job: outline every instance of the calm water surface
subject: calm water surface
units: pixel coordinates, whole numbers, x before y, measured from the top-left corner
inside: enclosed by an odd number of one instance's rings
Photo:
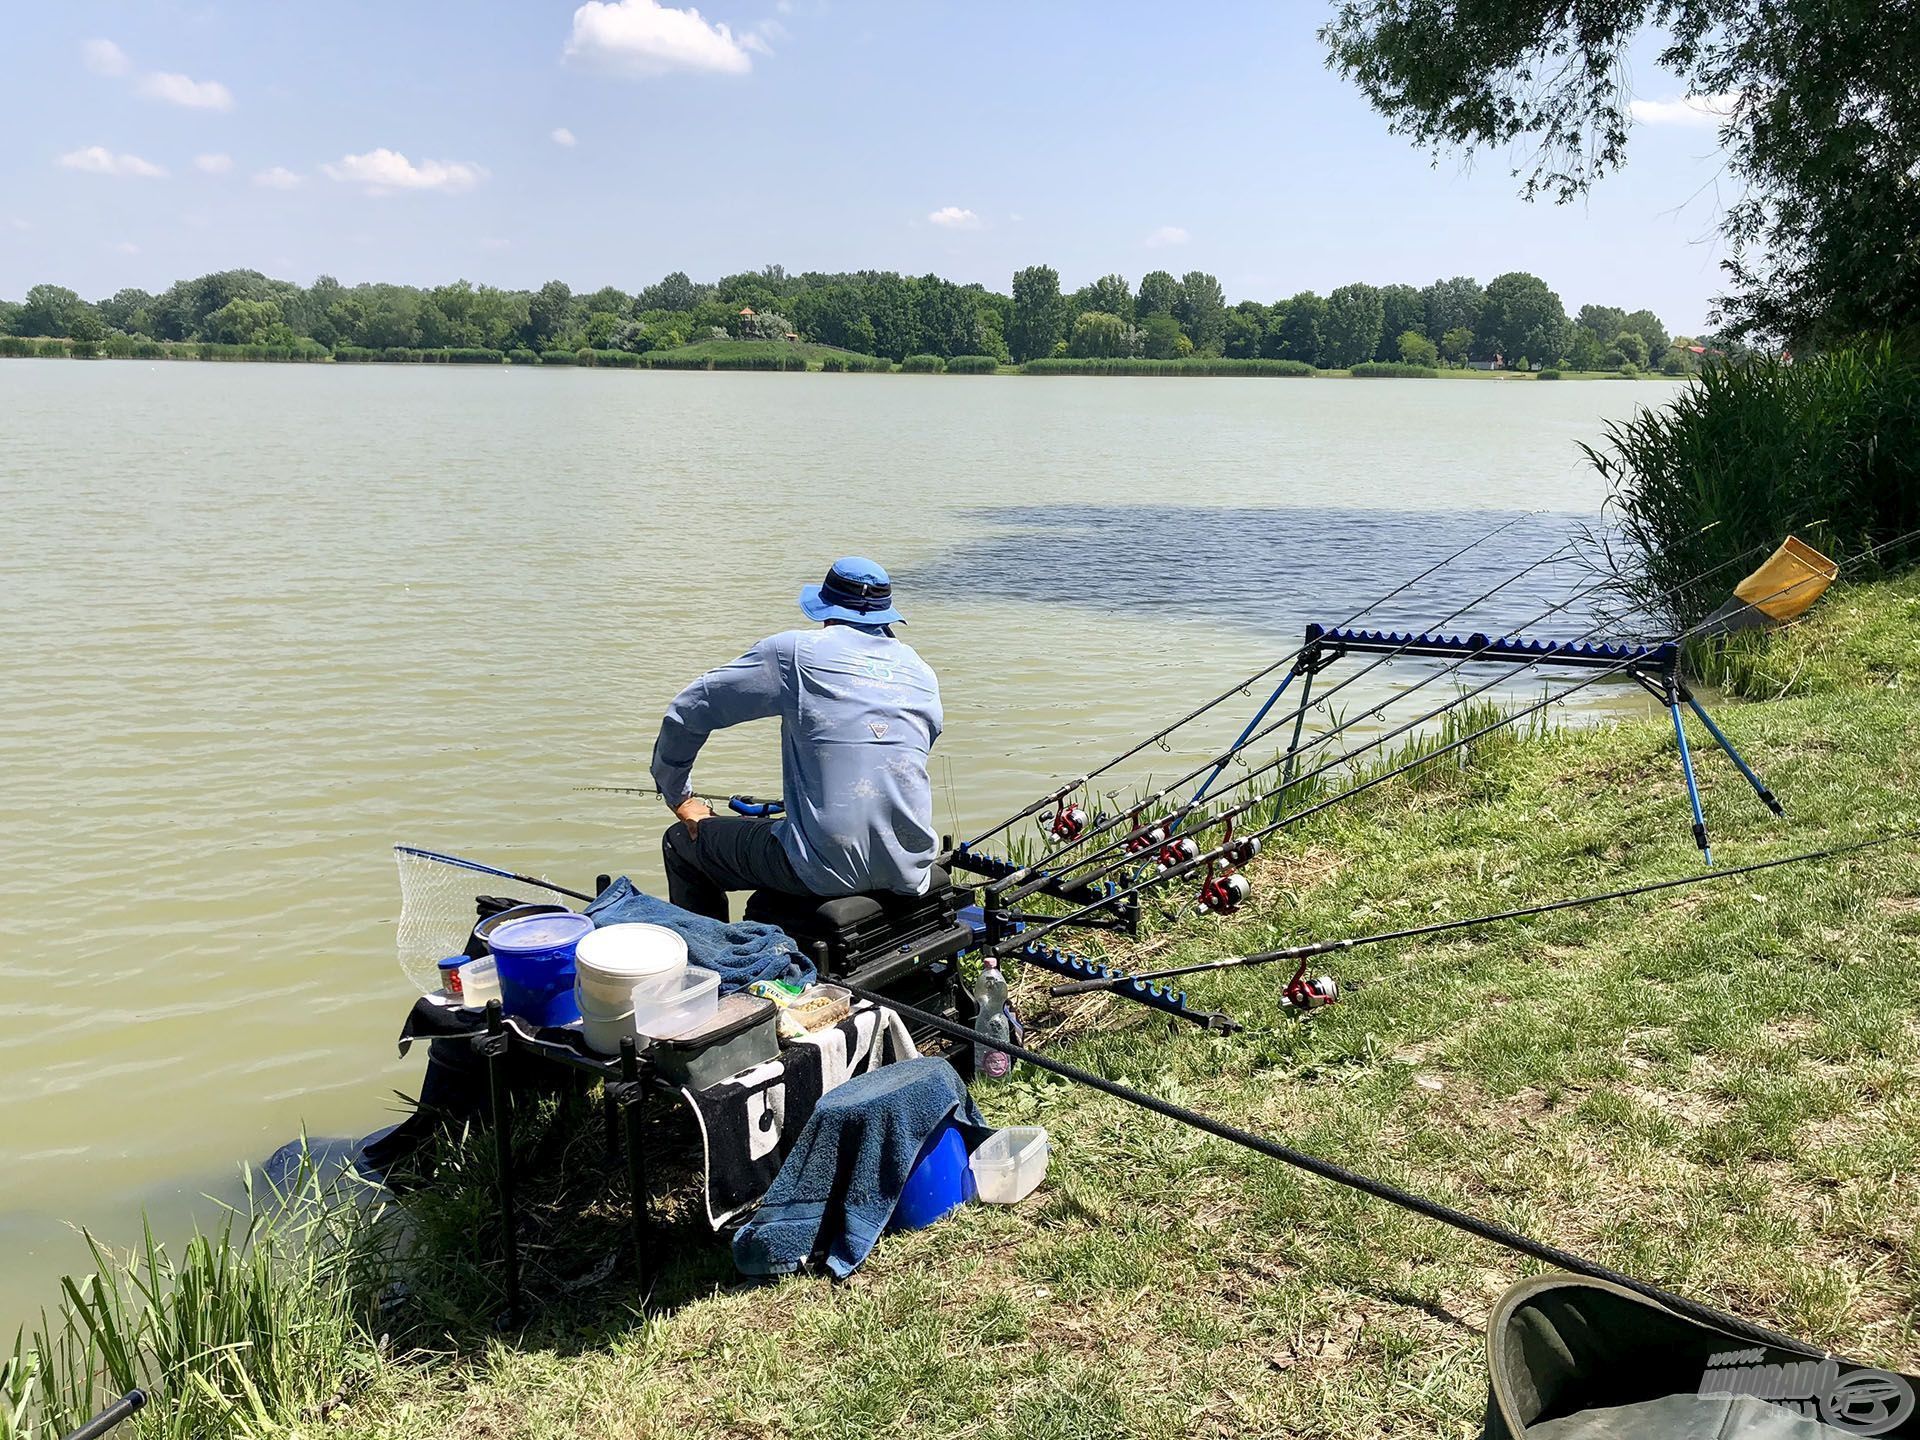
[[[1603,497],[1575,444],[1670,391],[1659,385],[652,374],[13,361],[0,365],[0,894],[8,918],[0,945],[0,1332],[51,1296],[51,1277],[81,1258],[71,1222],[128,1235],[140,1205],[176,1226],[201,1192],[229,1190],[235,1166],[298,1132],[358,1134],[385,1123],[421,1063],[396,1061],[392,1040],[411,996],[394,961],[395,841],[441,848],[582,885],[603,869],[656,879],[659,809],[577,787],[640,780],[660,708],[685,679],[798,619],[793,594],[840,552],[866,552],[893,568],[913,642],[941,673],[948,721],[935,776],[946,829],[978,829],[1295,645],[1306,620],[1336,621],[1491,525],[1543,510],[1374,616],[1382,623],[1430,624],[1557,544]],[[699,777],[774,793],[776,736],[759,726],[716,740]],[[1550,565],[1457,621],[1461,629],[1510,627],[1566,594],[1579,577]],[[1239,728],[1251,700],[1157,761],[1162,773]],[[1383,673],[1339,700],[1385,695]]]

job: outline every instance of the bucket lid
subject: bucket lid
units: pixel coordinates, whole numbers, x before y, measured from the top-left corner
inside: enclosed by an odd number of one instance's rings
[[[629,922],[600,927],[580,941],[576,951],[576,966],[610,978],[629,981],[652,978],[677,972],[687,967],[688,949],[685,937],[668,927],[642,922]]]
[[[592,920],[586,916],[571,911],[522,917],[497,926],[487,937],[489,946],[495,951],[532,952],[559,949],[575,943],[594,927]]]

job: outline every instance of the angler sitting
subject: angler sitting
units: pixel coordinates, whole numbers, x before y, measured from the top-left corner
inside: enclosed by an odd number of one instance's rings
[[[822,584],[802,587],[799,608],[822,628],[781,632],[760,642],[739,659],[695,679],[672,701],[663,719],[650,763],[653,780],[679,820],[662,837],[669,900],[683,909],[725,921],[729,918],[727,891],[753,889],[825,897],[881,892],[923,896],[932,885],[937,847],[927,761],[943,725],[937,678],[911,647],[895,638],[891,626],[901,623],[886,570],[868,559],[849,557],[835,561]],[[691,767],[708,736],[720,728],[776,716],[781,720],[784,816],[771,820],[719,817],[691,791]]]

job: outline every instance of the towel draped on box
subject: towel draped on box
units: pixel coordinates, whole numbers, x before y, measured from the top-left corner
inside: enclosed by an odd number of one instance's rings
[[[942,1059],[921,1058],[888,1065],[851,1079],[821,1098],[757,1211],[732,1240],[736,1266],[747,1275],[785,1275],[814,1260],[838,1278],[845,1278],[862,1263],[892,1218],[912,1170],[929,1141],[951,1121],[959,1124],[970,1150],[991,1132],[952,1066]]]
[[[752,921],[725,922],[695,914],[637,889],[626,876],[614,880],[584,911],[599,926],[627,923],[649,923],[672,929],[686,938],[689,963],[721,974],[720,992],[728,995],[760,980],[785,980],[804,985],[817,980],[816,965],[801,954],[795,942],[779,927]]]

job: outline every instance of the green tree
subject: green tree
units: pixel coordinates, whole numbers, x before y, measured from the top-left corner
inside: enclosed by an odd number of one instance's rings
[[[1475,341],[1472,331],[1463,326],[1453,328],[1445,332],[1438,343],[1439,355],[1450,364],[1463,364],[1471,356]]]
[[[1174,312],[1196,353],[1205,356],[1216,356],[1221,353],[1226,327],[1226,308],[1223,290],[1217,278],[1204,272],[1192,271],[1181,278]]]
[[[24,336],[51,337],[70,337],[80,316],[91,312],[91,308],[72,290],[49,284],[40,284],[29,289],[13,321],[14,333]]]
[[[1477,325],[1484,302],[1484,288],[1471,277],[1457,276],[1450,279],[1438,280],[1422,289],[1421,294],[1425,315],[1424,330],[1438,345],[1449,331],[1457,329],[1474,330]]]
[[[1224,354],[1233,358],[1255,358],[1259,356],[1265,328],[1266,316],[1264,307],[1253,301],[1242,301],[1227,313]]]
[[[1365,284],[1351,284],[1334,289],[1327,298],[1323,334],[1323,351],[1329,368],[1346,368],[1372,358],[1378,345],[1382,320],[1382,301],[1378,288]]]
[[[202,332],[205,339],[224,344],[259,344],[272,343],[283,323],[279,305],[273,301],[242,298],[232,300],[208,316],[203,323]]]
[[[1715,97],[1721,145],[1745,194],[1721,218],[1731,289],[1720,310],[1739,332],[1772,336],[1800,346],[1870,330],[1909,330],[1920,320],[1920,146],[1920,106],[1913,101],[1920,50],[1920,14],[1907,5],[1834,4],[1829,0],[1618,0],[1614,3],[1516,7],[1507,0],[1342,0],[1322,32],[1333,66],[1352,79],[1395,130],[1431,147],[1523,153],[1522,193],[1570,201],[1624,162],[1630,125],[1630,54],[1643,35],[1659,46],[1656,60],[1686,94]]]
[[[572,303],[572,293],[568,285],[558,280],[549,280],[530,299],[526,336],[529,347],[537,350],[547,348],[566,332]]]
[[[1156,311],[1146,316],[1142,326],[1142,346],[1145,357],[1155,359],[1169,359],[1178,357],[1183,342],[1191,351],[1191,344],[1181,331],[1178,321],[1168,311]]]
[[[1577,371],[1593,371],[1605,368],[1605,355],[1609,344],[1602,335],[1582,320],[1574,325],[1569,338],[1566,359],[1568,368]]]
[[[1421,290],[1410,285],[1392,284],[1380,288],[1382,318],[1380,342],[1373,358],[1383,361],[1399,359],[1398,346],[1399,336],[1410,330],[1424,331],[1426,308]]]
[[[1636,334],[1644,341],[1649,357],[1656,359],[1662,356],[1672,341],[1662,322],[1649,310],[1641,309],[1630,313],[1624,317],[1620,330],[1629,331]]]
[[[1147,272],[1140,283],[1135,302],[1135,318],[1142,323],[1152,314],[1173,314],[1180,300],[1180,283],[1170,273],[1163,270]]]
[[[1012,359],[1017,363],[1034,358],[1049,356],[1062,337],[1064,326],[1064,309],[1057,272],[1051,266],[1037,265],[1015,272],[1012,285],[1012,323],[1006,335]]]
[[[1122,275],[1109,274],[1076,291],[1071,298],[1070,314],[1078,315],[1089,312],[1112,314],[1127,322],[1133,321],[1135,310],[1132,288]]]
[[[1628,327],[1626,321],[1626,312],[1618,307],[1589,304],[1582,306],[1574,319],[1574,324],[1580,328],[1590,332],[1604,343]]]
[[[1129,351],[1126,322],[1119,316],[1105,312],[1085,312],[1077,317],[1068,346],[1068,354],[1077,357],[1110,357],[1126,355]]]
[[[1525,272],[1508,272],[1489,282],[1476,336],[1484,354],[1499,351],[1510,363],[1523,355],[1550,366],[1565,353],[1567,323],[1562,302],[1543,280]]]
[[[1421,330],[1409,329],[1400,334],[1396,342],[1397,358],[1404,363],[1431,367],[1437,365],[1439,358],[1438,348]]]
[[[1624,331],[1617,335],[1605,358],[1606,368],[1618,369],[1630,366],[1635,369],[1645,369],[1648,363],[1648,347],[1640,335],[1631,331]]]
[[[704,298],[701,287],[696,286],[684,272],[675,271],[655,284],[644,288],[636,298],[633,307],[635,311],[660,310],[682,313],[690,312]]]
[[[107,300],[100,302],[97,308],[102,321],[108,328],[132,335],[147,335],[152,322],[151,312],[155,297],[142,289],[134,288],[123,288]]]
[[[1260,353],[1263,358],[1286,358],[1285,328],[1291,302],[1282,299],[1267,307],[1267,316],[1262,334]]]
[[[1286,302],[1287,309],[1282,324],[1283,357],[1318,366],[1323,364],[1324,335],[1327,301],[1311,291],[1302,291]]]

